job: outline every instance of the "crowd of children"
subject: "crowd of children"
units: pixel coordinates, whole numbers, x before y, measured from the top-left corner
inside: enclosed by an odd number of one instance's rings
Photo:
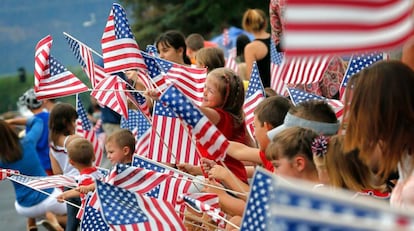
[[[279,176],[302,179],[313,183],[316,189],[322,186],[333,190],[344,189],[352,191],[356,197],[367,196],[383,200],[389,200],[392,206],[413,209],[414,205],[414,160],[412,156],[414,148],[414,74],[412,58],[406,53],[412,51],[412,46],[405,47],[402,61],[380,61],[368,67],[351,77],[346,93],[343,121],[339,121],[333,109],[326,101],[320,100],[307,101],[294,106],[288,97],[278,95],[268,87],[265,97],[254,110],[254,139],[247,132],[243,108],[245,96],[245,86],[239,73],[225,67],[226,62],[223,50],[218,47],[205,47],[204,38],[198,34],[191,34],[186,38],[180,31],[170,30],[160,35],[155,41],[160,58],[182,65],[191,65],[208,70],[200,110],[217,129],[226,137],[230,144],[222,161],[201,158],[199,165],[192,165],[188,163],[174,163],[173,168],[204,180],[203,187],[197,191],[217,194],[220,208],[233,223],[229,229],[241,223],[250,189],[250,179],[258,165]],[[77,178],[78,188],[50,189],[44,190],[49,196],[13,182],[16,195],[16,212],[28,218],[28,230],[36,230],[36,218],[45,217],[44,225],[51,230],[78,230],[80,221],[76,216],[81,202],[88,193],[95,190],[94,180],[103,178],[98,166],[94,166],[95,155],[93,146],[90,141],[76,134],[75,129],[78,115],[74,106],[67,103],[58,103],[48,112],[41,108],[42,102],[35,99],[31,90],[20,99],[35,114],[31,119],[0,121],[0,130],[5,138],[0,139],[0,168],[19,170],[22,175],[37,176],[60,174]],[[253,62],[257,62],[263,86],[270,87],[270,46],[271,34],[266,32],[267,20],[264,12],[258,9],[248,9],[243,16],[243,28],[255,36],[255,41],[243,43],[243,53],[238,60],[245,63],[247,77],[252,71]],[[104,144],[106,156],[112,166],[121,163],[131,166],[136,147],[136,140],[131,130],[117,129],[107,136]],[[331,98],[338,97],[339,85],[344,73],[344,61],[337,56],[328,70],[331,82],[324,82],[326,89],[314,92]],[[162,92],[152,89],[146,89],[137,76],[137,70],[126,70],[127,78],[137,90],[144,91],[151,108]],[[191,219],[193,211],[188,211],[186,221],[193,225],[186,228],[197,230],[204,222]],[[12,128],[13,124],[26,125],[26,134],[20,139]],[[281,49],[280,39],[276,39],[277,50]]]

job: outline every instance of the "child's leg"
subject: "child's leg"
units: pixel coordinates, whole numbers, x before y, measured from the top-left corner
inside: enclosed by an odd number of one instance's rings
[[[27,218],[27,230],[30,231],[37,231],[36,219],[34,218]]]

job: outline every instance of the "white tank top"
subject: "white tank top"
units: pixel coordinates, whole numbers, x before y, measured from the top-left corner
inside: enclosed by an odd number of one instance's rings
[[[64,142],[64,146],[57,146],[52,143],[51,144],[51,153],[58,163],[61,169],[62,169],[63,175],[70,176],[76,176],[80,175],[79,171],[70,164],[66,149],[66,143],[69,136],[66,136]]]

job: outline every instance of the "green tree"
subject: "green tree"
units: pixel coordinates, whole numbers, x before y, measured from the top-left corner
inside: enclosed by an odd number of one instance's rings
[[[180,31],[187,35],[191,33],[200,33],[207,39],[222,33],[223,28],[228,27],[229,25],[241,27],[241,22],[244,11],[250,8],[259,8],[268,14],[269,1],[258,0],[245,0],[241,1],[229,0],[224,1],[220,0],[210,0],[206,1],[194,0],[184,0],[186,1],[171,0],[167,1],[163,0],[122,0],[122,4],[126,8],[129,19],[133,22],[131,26],[139,44],[143,49],[147,44],[152,44],[158,35],[167,30],[171,29],[175,29]]]

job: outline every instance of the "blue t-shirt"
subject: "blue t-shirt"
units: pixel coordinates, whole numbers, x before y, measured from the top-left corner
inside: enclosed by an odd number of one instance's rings
[[[43,111],[43,112],[33,115],[38,118],[39,118],[43,121],[43,125],[41,130],[36,132],[41,132],[41,136],[37,143],[36,148],[37,153],[41,164],[45,170],[51,170],[51,163],[49,153],[50,148],[49,145],[49,131],[48,124],[49,116],[49,112]],[[30,128],[26,127],[26,132],[30,132]]]
[[[0,160],[0,167],[7,169],[19,170],[21,174],[31,176],[47,176],[45,171],[40,163],[36,150],[36,144],[40,137],[40,134],[33,132],[28,132],[20,141],[21,146],[23,150],[23,155],[21,159],[12,163],[5,163]],[[33,206],[38,204],[44,200],[49,196],[43,193],[42,193],[20,184],[12,181],[13,187],[14,185],[16,199],[20,206],[27,207]],[[27,125],[32,129],[40,129],[43,125],[42,120],[38,118],[33,119],[29,120]],[[45,192],[51,194],[54,189],[46,189]]]

